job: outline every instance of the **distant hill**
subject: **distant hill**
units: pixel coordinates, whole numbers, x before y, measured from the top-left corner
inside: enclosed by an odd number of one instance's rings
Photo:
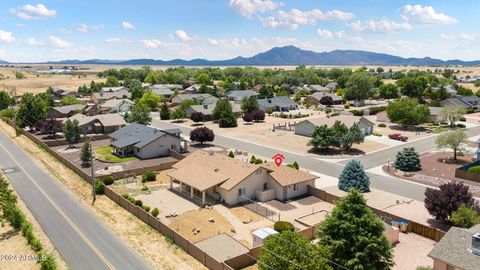
[[[8,62],[0,59],[0,64],[7,64]]]
[[[123,65],[160,65],[183,66],[286,66],[309,65],[382,65],[386,66],[401,65],[420,65],[425,66],[430,65],[463,65],[467,66],[480,65],[480,60],[473,61],[451,60],[441,60],[428,57],[422,58],[405,58],[387,54],[356,50],[336,50],[328,52],[315,52],[301,49],[294,46],[286,46],[284,47],[276,47],[262,53],[249,57],[238,57],[226,60],[214,60],[198,59],[188,60],[176,59],[167,61],[150,59],[112,60],[90,59],[92,60],[67,60],[46,62],[46,64],[106,64],[110,65],[114,64]]]

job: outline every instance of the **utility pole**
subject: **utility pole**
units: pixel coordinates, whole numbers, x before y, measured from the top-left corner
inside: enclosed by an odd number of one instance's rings
[[[93,195],[92,205],[94,205],[96,198],[96,192],[95,188],[96,184],[96,180],[94,176],[94,171],[93,156],[92,145],[92,141],[93,140],[89,139],[89,143],[90,161],[91,172],[92,184],[92,197]],[[85,135],[85,140],[87,139]]]

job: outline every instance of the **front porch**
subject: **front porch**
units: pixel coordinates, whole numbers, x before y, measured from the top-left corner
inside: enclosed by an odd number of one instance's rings
[[[206,190],[199,190],[187,184],[181,182],[175,179],[171,178],[170,181],[170,190],[175,192],[201,206],[218,204],[220,200],[220,194],[214,191],[214,187],[211,187]]]

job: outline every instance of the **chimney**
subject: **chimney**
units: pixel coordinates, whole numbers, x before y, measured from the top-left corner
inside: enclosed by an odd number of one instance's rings
[[[472,253],[478,256],[480,256],[480,233],[474,233],[476,234],[472,235],[471,249]]]

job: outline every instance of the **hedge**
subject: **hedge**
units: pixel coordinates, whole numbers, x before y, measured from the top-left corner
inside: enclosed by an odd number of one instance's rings
[[[386,110],[386,106],[381,106],[377,107],[370,107],[369,110],[369,115],[376,115],[378,113]]]
[[[294,231],[294,227],[293,224],[287,221],[276,221],[274,225],[274,230],[280,233],[284,231]]]
[[[156,176],[155,172],[151,171],[147,171],[142,174],[142,179],[144,182],[147,181],[154,181],[156,180]]]
[[[104,176],[102,179],[103,183],[108,186],[109,185],[113,184],[114,183],[114,179],[112,175],[111,177],[110,175],[108,176]]]
[[[353,114],[355,116],[362,116],[364,115],[363,111],[358,110],[355,109],[348,111]]]
[[[473,166],[468,169],[468,172],[479,173],[480,173],[480,165],[476,165],[478,166]]]

